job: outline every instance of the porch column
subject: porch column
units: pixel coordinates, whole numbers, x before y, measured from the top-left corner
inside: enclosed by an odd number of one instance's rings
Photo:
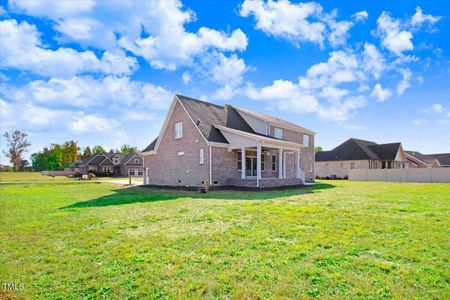
[[[283,151],[281,147],[279,150],[279,159],[278,157],[279,163],[279,178],[283,178]]]
[[[246,167],[245,150],[245,148],[241,148],[241,170],[242,168],[241,173],[241,179],[245,179],[246,175],[245,177]]]
[[[297,150],[296,153],[296,172],[297,178],[300,178],[300,150]]]
[[[257,145],[257,169],[256,167],[257,173],[257,187],[261,186],[260,185],[261,173],[261,145]]]

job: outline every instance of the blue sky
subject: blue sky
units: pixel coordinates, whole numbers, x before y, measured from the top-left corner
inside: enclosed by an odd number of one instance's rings
[[[406,149],[417,150],[425,153],[450,152],[450,64],[449,55],[450,1],[323,1],[311,2],[287,1],[111,1],[1,1],[0,5],[0,79],[1,131],[19,129],[28,133],[32,146],[29,154],[47,145],[71,139],[78,140],[81,146],[100,144],[109,149],[125,143],[145,147],[158,133],[173,95],[178,93],[222,104],[227,103],[278,116],[317,132],[316,144],[328,150],[352,136],[381,143],[401,141]],[[2,153],[1,162],[7,163]]]

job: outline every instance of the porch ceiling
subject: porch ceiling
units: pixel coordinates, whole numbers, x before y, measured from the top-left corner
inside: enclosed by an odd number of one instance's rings
[[[261,146],[280,149],[280,148],[290,150],[297,150],[305,146],[302,144],[286,141],[273,138],[245,132],[218,125],[214,125],[225,137],[229,143],[229,149],[239,149],[243,148]]]

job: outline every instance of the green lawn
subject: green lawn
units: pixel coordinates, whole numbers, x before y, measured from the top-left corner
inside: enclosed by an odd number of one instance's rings
[[[54,176],[56,177],[42,175],[40,172],[0,172],[0,182],[21,182],[44,181],[67,181],[71,180],[71,179],[64,176]]]
[[[200,195],[190,192],[138,188],[124,189],[108,183],[84,182],[36,184],[0,185],[0,282],[24,283],[25,288],[15,294],[27,298],[65,299],[96,298],[140,299],[145,298],[310,298],[314,297],[379,299],[384,298],[449,298],[450,265],[448,260],[450,252],[450,184],[431,184],[328,181],[323,181],[314,187],[266,192],[239,192],[221,191]]]

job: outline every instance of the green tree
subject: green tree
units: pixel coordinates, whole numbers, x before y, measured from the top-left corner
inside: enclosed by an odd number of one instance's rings
[[[63,167],[64,159],[64,151],[62,146],[58,144],[52,144],[48,153],[48,169],[51,170],[57,170],[62,168]]]
[[[79,159],[79,149],[77,142],[76,142],[72,140],[71,141],[67,141],[62,145],[63,151],[63,167],[67,167],[72,163]]]
[[[15,171],[19,171],[20,167],[20,162],[23,158],[22,159],[23,153],[27,151],[27,148],[31,145],[26,138],[27,134],[22,132],[18,130],[16,130],[9,132],[5,132],[3,136],[7,139],[7,146],[8,150],[3,152],[10,160],[13,165]]]
[[[102,154],[107,152],[102,146],[98,145],[97,145],[93,147],[92,150],[93,154],[100,154],[98,153]]]
[[[120,147],[120,152],[126,154],[132,153],[136,152],[137,148],[138,147],[127,145],[129,144],[125,144]]]
[[[48,149],[44,148],[44,153],[43,152],[39,152],[31,154],[31,157],[32,167],[34,171],[40,171],[47,170],[48,168],[48,156],[45,152],[47,152],[47,150]]]
[[[315,153],[323,151],[321,146],[317,146],[314,148],[315,152]]]
[[[90,147],[88,146],[84,148],[81,157],[82,155],[82,159],[83,158],[89,157],[93,155],[93,153]]]

